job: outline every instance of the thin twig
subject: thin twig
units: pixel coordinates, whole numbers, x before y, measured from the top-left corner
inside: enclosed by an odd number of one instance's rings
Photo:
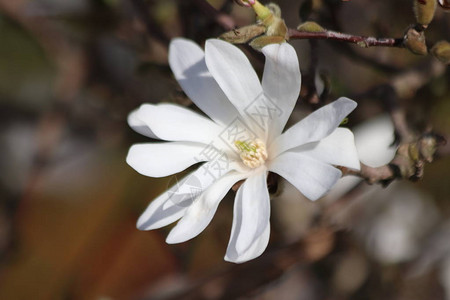
[[[361,167],[360,171],[344,168],[340,168],[344,175],[354,175],[362,178],[371,184],[384,182],[392,180],[395,176],[393,169],[389,165],[385,165],[375,168],[366,165],[361,162]]]
[[[445,138],[439,135],[429,133],[422,136],[416,140],[411,142],[404,142],[400,144],[394,157],[390,163],[376,168],[371,167],[361,163],[361,168],[359,171],[345,168],[340,168],[344,175],[354,175],[362,178],[371,184],[379,183],[385,186],[387,185],[396,179],[407,179],[413,181],[415,181],[422,178],[425,163],[431,163],[436,155],[436,150],[441,146],[446,144]]]
[[[288,35],[290,39],[327,39],[339,41],[344,42],[353,43],[365,48],[376,46],[389,47],[394,47],[403,48],[403,38],[379,38],[363,36],[354,35],[337,32],[329,30],[322,32],[305,32],[299,31],[295,29],[289,28],[288,31]]]

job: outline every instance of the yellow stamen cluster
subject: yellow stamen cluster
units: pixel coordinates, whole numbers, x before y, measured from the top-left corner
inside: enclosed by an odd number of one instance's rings
[[[235,141],[235,145],[237,149],[240,153],[240,157],[245,165],[251,168],[256,168],[263,164],[267,158],[267,153],[265,145],[260,139],[256,139],[251,141]]]

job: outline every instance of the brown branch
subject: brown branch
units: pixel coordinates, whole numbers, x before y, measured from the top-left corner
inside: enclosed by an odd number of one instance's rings
[[[365,48],[370,47],[376,46],[389,47],[394,47],[403,48],[403,38],[380,38],[361,36],[342,33],[329,30],[322,32],[305,32],[299,31],[295,29],[289,28],[288,31],[288,35],[289,39],[328,39],[343,42],[353,43]]]
[[[344,175],[354,175],[362,178],[371,184],[378,183],[386,186],[394,180],[397,179],[407,179],[413,181],[415,181],[422,178],[425,163],[429,163],[433,161],[435,155],[438,147],[446,144],[446,140],[441,136],[429,133],[431,134],[425,134],[415,141],[409,143],[405,142],[400,144],[392,161],[388,164],[380,167],[374,168],[361,163],[361,170],[358,171],[340,167]]]

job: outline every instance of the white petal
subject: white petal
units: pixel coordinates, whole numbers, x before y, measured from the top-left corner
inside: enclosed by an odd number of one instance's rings
[[[262,254],[266,248],[268,244],[270,236],[270,223],[266,228],[259,238],[254,241],[250,248],[239,255],[236,250],[235,245],[236,247],[235,241],[229,243],[226,254],[224,258],[227,261],[237,263],[242,263],[256,258]]]
[[[131,112],[128,116],[127,120],[130,127],[137,132],[141,134],[154,139],[158,139],[158,138],[150,129],[145,122],[142,121],[139,116],[139,109],[135,109],[135,110]]]
[[[262,82],[262,87],[266,96],[274,102],[280,111],[279,116],[273,120],[270,133],[272,138],[278,136],[282,131],[294,107],[299,95],[301,83],[301,77],[297,55],[295,49],[288,43],[272,44],[264,47],[262,51],[266,57],[264,72]]]
[[[202,111],[215,121],[221,124],[227,124],[233,120],[237,115],[237,111],[227,98],[217,83],[209,72],[206,66],[203,50],[196,44],[189,40],[181,38],[176,38],[170,43],[169,52],[169,63],[175,77],[186,94]]]
[[[249,250],[259,239],[269,225],[270,213],[270,200],[267,188],[266,178],[268,172],[264,171],[251,175],[239,189],[235,199],[233,221],[229,244],[227,252],[234,253],[233,257],[239,257]]]
[[[212,121],[188,109],[172,104],[157,104],[159,105],[144,104],[139,109],[139,118],[146,123],[155,135],[162,139],[170,141],[184,141],[199,142],[209,144],[212,140],[218,136],[221,131],[221,127],[220,127]]]
[[[169,142],[165,143],[158,143],[136,144],[131,147],[126,158],[127,163],[138,172],[143,175],[153,177],[162,177],[174,174],[179,172],[194,164],[205,160],[203,156],[199,155],[205,147],[205,145],[200,143],[186,142]]]
[[[245,178],[245,174],[233,172],[225,175],[213,184],[196,199],[195,199],[193,204],[188,208],[183,217],[171,231],[166,240],[167,243],[181,243],[193,238],[199,234],[208,226],[214,215],[220,202],[235,183],[240,180]]]
[[[231,103],[237,108],[242,117],[247,118],[246,108],[260,96],[262,95],[262,88],[257,75],[244,53],[235,46],[227,42],[215,39],[206,40],[205,51],[205,58],[206,64],[210,72]]]
[[[323,162],[334,165],[346,167],[358,170],[360,169],[360,163],[355,145],[353,133],[348,128],[337,128],[334,132],[327,137],[318,142],[309,143],[289,150],[286,152],[292,152],[302,154]]]
[[[273,161],[269,163],[269,170],[280,175],[287,180],[293,185],[305,196],[311,200],[316,200],[324,195],[336,182],[341,176],[341,172],[332,166],[309,157],[298,153],[288,152],[284,152]]]
[[[388,163],[394,158],[396,151],[396,147],[394,146],[394,128],[391,117],[386,114],[369,120],[354,128],[353,131],[355,138],[355,143],[360,161],[365,164],[372,167],[378,167]]]
[[[274,158],[281,153],[292,148],[300,146],[310,142],[314,142],[319,141],[329,135],[339,126],[342,121],[350,112],[356,108],[357,103],[347,98],[343,97],[315,111],[290,128],[272,142],[268,151],[270,158]]]
[[[165,192],[152,201],[137,221],[137,228],[141,230],[150,230],[162,227],[174,222],[182,217],[187,209],[192,203],[195,198],[209,187],[213,183],[220,178],[219,177],[211,176],[211,174],[204,171],[209,167],[211,163],[207,162],[196,170],[185,177]],[[227,169],[224,173],[225,175],[228,171]]]

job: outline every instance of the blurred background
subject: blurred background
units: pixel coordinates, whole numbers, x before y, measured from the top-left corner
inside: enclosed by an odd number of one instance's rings
[[[230,192],[222,202],[210,226],[196,238],[180,245],[167,245],[164,241],[170,227],[143,233],[135,228],[136,220],[149,202],[183,174],[157,179],[140,176],[124,162],[128,149],[133,143],[150,141],[131,130],[126,123],[127,114],[142,103],[172,102],[196,109],[186,97],[173,77],[167,62],[167,48],[171,38],[184,35],[200,44],[233,28],[254,23],[254,12],[225,0],[0,0],[0,299],[370,299],[450,299],[450,156],[443,150],[435,162],[426,166],[423,180],[417,182],[397,181],[384,188],[379,185],[369,185],[356,178],[345,177],[325,199],[311,203],[286,182],[280,181],[272,203],[272,234],[268,249],[260,258],[239,266],[222,261],[231,229],[234,192]],[[450,74],[448,66],[429,56],[418,56],[399,48],[363,48],[338,42],[295,40],[290,43],[297,49],[303,78],[302,95],[290,122],[296,122],[315,107],[314,94],[326,102],[342,96],[350,97],[360,103],[346,124],[354,130],[361,160],[372,167],[387,164],[394,154],[394,130],[383,93],[387,85],[396,91],[396,105],[405,111],[410,129],[419,134],[431,128],[445,136],[450,135]],[[326,28],[360,35],[399,38],[414,20],[412,1],[326,0],[279,0],[279,4],[287,25],[292,28],[307,20],[315,20]],[[435,17],[426,32],[428,44],[450,39],[450,14],[438,7]],[[262,55],[247,47],[243,47],[260,75],[263,67]]]

